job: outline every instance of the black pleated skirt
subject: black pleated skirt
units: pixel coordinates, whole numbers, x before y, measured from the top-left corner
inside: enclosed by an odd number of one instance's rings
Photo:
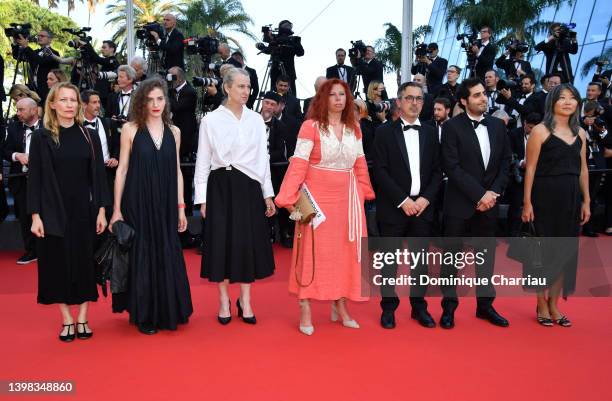
[[[221,282],[227,279],[231,282],[248,283],[271,276],[275,269],[267,219],[265,215],[266,208],[260,183],[235,168],[228,169],[222,168],[211,171],[208,181],[206,203],[206,222],[204,232],[204,247],[201,268],[201,276],[212,282]]]

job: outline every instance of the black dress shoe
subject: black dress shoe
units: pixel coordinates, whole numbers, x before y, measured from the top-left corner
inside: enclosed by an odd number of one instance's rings
[[[380,322],[382,327],[386,329],[394,329],[396,326],[395,317],[393,312],[383,312],[381,316],[381,318]]]
[[[491,323],[497,326],[504,327],[508,327],[509,323],[504,317],[497,313],[497,311],[491,306],[485,309],[477,309],[476,313],[476,317],[482,319],[487,320]]]
[[[148,335],[152,335],[157,333],[157,330],[152,324],[148,323],[141,323],[143,324],[138,324],[138,330],[142,333]]]
[[[593,238],[597,238],[599,235],[595,231],[589,230],[583,230],[583,235],[589,237]]]
[[[91,331],[87,332],[87,326],[85,326],[89,323],[87,321],[85,322],[77,322],[77,328],[82,327],[83,331],[82,332],[78,330],[76,334],[77,338],[82,339],[88,339],[92,337],[93,336],[93,332]]]
[[[420,325],[427,328],[433,328],[436,326],[435,322],[432,317],[428,312],[427,310],[415,310],[413,309],[411,313],[411,317],[412,319],[417,320]]]
[[[446,329],[450,329],[454,328],[455,325],[454,320],[454,311],[446,310],[444,310],[441,316],[439,324],[441,328]]]
[[[70,342],[74,340],[75,338],[75,325],[74,323],[72,324],[62,325],[62,332],[64,327],[68,327],[66,335],[59,335],[59,339],[64,342]],[[72,335],[71,333],[72,330]]]
[[[35,254],[28,252],[20,257],[17,261],[16,263],[20,265],[23,265],[28,264],[37,260],[37,256]]]
[[[244,322],[248,324],[256,324],[256,318],[254,314],[252,317],[244,317],[243,314],[243,310],[240,304],[240,300],[238,298],[236,303],[238,310],[238,317],[242,319],[243,321]]]

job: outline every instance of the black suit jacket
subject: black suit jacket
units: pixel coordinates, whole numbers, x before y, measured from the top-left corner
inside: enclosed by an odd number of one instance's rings
[[[466,112],[447,120],[442,126],[442,142],[441,147],[442,163],[444,171],[448,177],[448,182],[444,202],[444,215],[467,219],[476,213],[476,205],[488,189],[502,195],[507,183],[511,157],[510,145],[506,128],[502,121],[493,117],[485,116],[491,151],[487,168],[485,169],[479,142],[472,124]],[[495,218],[498,209],[497,206],[485,212],[490,218]]]
[[[247,108],[253,109],[255,102],[259,96],[260,88],[259,89],[258,77],[255,69],[251,68],[247,66],[244,66],[244,69],[248,72],[250,77],[251,91],[249,98],[247,102]]]
[[[110,158],[115,158],[113,159],[119,160],[120,148],[120,132],[116,128],[111,119],[107,117],[99,117],[102,123],[105,132],[106,142],[108,147],[109,153]],[[91,130],[89,131],[95,132],[95,129],[87,127]]]
[[[302,120],[303,116],[302,115],[301,107],[298,99],[293,95],[288,93],[284,95],[285,101],[285,107],[283,111],[283,116],[290,115],[298,120]]]
[[[519,103],[519,99],[512,98],[505,100],[505,104],[515,110],[517,110],[521,117],[521,118],[525,118],[529,114],[533,112],[538,112],[542,118],[544,114],[543,103],[541,98],[546,95],[542,92],[535,92],[526,99],[522,105]]]
[[[170,89],[170,106],[172,114],[172,123],[180,129],[181,143],[179,152],[181,159],[196,151],[197,139],[197,122],[196,118],[197,98],[197,91],[187,82],[177,95],[175,89]]]
[[[545,73],[550,73],[557,72],[559,66],[561,69],[562,82],[568,82],[573,83],[574,79],[571,63],[570,54],[577,54],[578,50],[578,46],[577,42],[567,39],[561,41],[557,46],[557,40],[549,41],[550,42],[542,41],[535,46],[535,50],[539,52],[542,51],[546,57],[546,69]]]
[[[346,65],[342,65],[345,69],[347,82],[351,88],[351,92],[355,90],[356,81],[355,79],[355,70],[353,67]],[[327,68],[326,71],[326,78],[331,79],[335,78],[340,79],[339,68],[338,64]]]
[[[25,153],[25,145],[24,138],[25,130],[21,121],[13,121],[8,124],[6,132],[7,132],[6,140],[2,149],[2,157],[10,163],[9,174],[20,174],[23,172],[21,163],[17,161],[13,161],[12,158],[13,153]],[[26,183],[25,176],[10,177],[8,181],[8,186],[12,193],[16,193],[25,188]],[[42,121],[38,121],[37,127],[42,126]]]
[[[528,74],[532,75],[533,73],[531,65],[528,61],[524,60],[514,60],[509,58],[504,54],[496,60],[495,65],[500,69],[504,70],[508,79],[514,79],[518,77],[517,70],[515,63],[518,62],[522,71]]]
[[[30,85],[31,89],[35,90],[41,99],[46,99],[49,89],[46,82],[48,73],[53,69],[59,68],[59,63],[48,54],[48,52],[43,52],[42,48],[35,50],[29,47],[21,49],[19,46],[13,45],[12,48],[13,57],[17,60],[21,52],[23,59],[28,61],[30,65],[30,72],[31,78],[36,78],[36,87]],[[54,55],[60,56],[59,52],[49,47],[49,48]]]
[[[362,76],[364,91],[366,94],[369,83],[373,80],[377,80],[383,83],[383,64],[375,58],[368,63],[362,60],[356,67],[357,70]],[[387,98],[384,95],[383,98]]]
[[[409,162],[409,158],[405,142],[401,120],[381,125],[376,131],[374,142],[374,172],[378,188],[376,195],[376,201],[377,219],[381,222],[398,224],[408,218],[399,206],[410,194],[412,179]],[[431,203],[421,216],[428,220],[433,220],[433,208],[442,178],[442,173],[440,168],[438,135],[435,129],[427,125],[422,125],[419,131],[420,169],[420,191],[417,197],[422,196]]]
[[[516,128],[510,131],[509,136],[510,145],[512,154],[516,156],[519,161],[525,159],[525,151],[524,134],[524,130],[521,126],[520,128]]]
[[[496,53],[497,55],[497,47],[490,42],[485,46],[480,55],[476,60],[476,67],[475,65],[476,74],[480,79],[484,80],[485,75],[487,71],[493,69]],[[480,39],[477,42],[479,48],[483,47]]]
[[[184,61],[184,45],[183,40],[185,39],[183,34],[175,28],[171,32],[167,41],[166,38],[162,39],[159,46],[164,53],[164,67],[166,70],[172,67],[177,66],[185,70]]]
[[[433,116],[434,96],[433,95],[429,93],[425,93],[424,95],[424,99],[423,106],[421,112],[419,116],[419,119],[423,121],[432,120]]]
[[[294,153],[297,141],[297,137],[301,126],[301,120],[297,119],[291,115],[282,114],[280,121],[285,125],[286,131],[287,158],[291,157]]]
[[[437,57],[428,65],[423,64],[425,67],[425,73],[428,91],[430,93],[436,93],[441,86],[447,70],[448,62],[445,58]],[[412,68],[412,74],[416,74],[414,65]]]
[[[304,99],[303,106],[303,116],[306,117],[308,112],[309,107],[311,102],[314,97],[312,97]]]

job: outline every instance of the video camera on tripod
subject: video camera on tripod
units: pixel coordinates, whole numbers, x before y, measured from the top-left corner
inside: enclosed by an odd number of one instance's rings
[[[18,40],[22,38],[30,39],[30,32],[32,25],[28,23],[9,23],[10,27],[4,29],[5,35],[10,38],[12,37],[14,40]]]
[[[159,46],[158,46],[157,42],[151,33],[152,32],[156,32],[161,40],[163,41],[165,37],[165,31],[161,24],[157,22],[151,22],[138,27],[137,26],[136,33],[136,37],[143,42],[146,47],[150,50],[157,50]]]
[[[460,46],[466,54],[467,58],[467,67],[470,71],[470,76],[475,76],[475,66],[477,57],[471,50],[472,47],[477,45],[478,34],[474,29],[470,32],[465,32],[457,35],[456,40],[461,42]]]
[[[300,46],[301,44],[301,37],[293,35],[292,24],[288,21],[283,21],[277,29],[272,29],[272,24],[262,26],[261,30],[263,34],[262,41],[264,43],[257,43],[256,48],[263,52],[265,49],[268,54],[274,56],[279,56],[287,52]],[[267,46],[263,44],[267,42]]]
[[[367,46],[365,44],[362,40],[358,40],[356,41],[352,41],[350,42],[352,46],[348,51],[348,53],[349,59],[361,59],[365,54],[367,50]]]
[[[81,49],[88,44],[91,44],[92,37],[86,34],[91,31],[91,27],[83,27],[79,29],[69,28],[63,28],[62,31],[70,34],[76,36],[76,38],[67,42],[68,46],[78,50]]]

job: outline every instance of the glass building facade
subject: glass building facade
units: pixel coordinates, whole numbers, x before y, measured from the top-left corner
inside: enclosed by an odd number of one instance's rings
[[[553,21],[565,23],[575,22],[579,47],[577,55],[570,55],[575,78],[574,84],[583,95],[595,71],[594,67],[587,76],[582,77],[581,71],[584,63],[594,57],[601,55],[605,49],[612,47],[612,0],[576,0],[571,5],[566,3],[558,9],[551,7],[544,10],[538,19],[540,21]],[[461,29],[457,30],[453,22],[446,28],[446,21],[447,11],[442,0],[435,0],[429,22],[432,32],[425,37],[425,43],[436,42],[439,46],[439,55],[448,60],[449,65],[454,64],[463,68],[467,62],[465,53],[456,39],[457,33],[463,33]],[[533,70],[545,71],[545,56],[541,53],[530,53],[529,57]],[[535,44],[545,39],[546,33],[536,35]]]

